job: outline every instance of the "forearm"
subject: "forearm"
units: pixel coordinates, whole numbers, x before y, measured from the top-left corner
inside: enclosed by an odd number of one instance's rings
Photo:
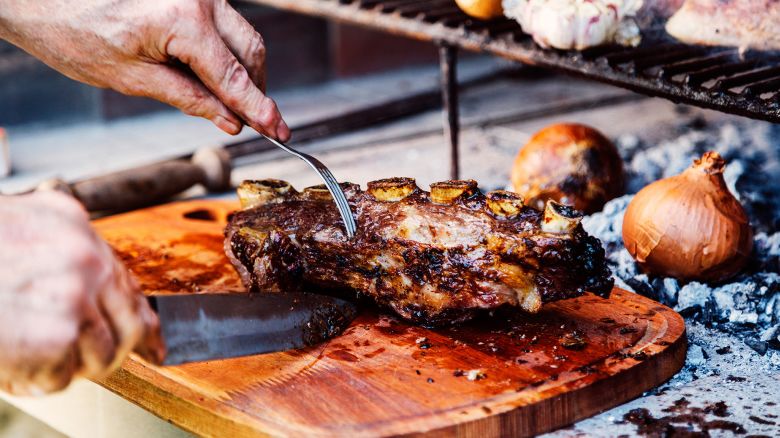
[[[87,7],[81,3],[93,4],[96,2],[86,2],[55,0],[34,1],[16,0],[0,0],[0,37],[22,49],[58,71],[75,80],[102,87],[108,86],[97,79],[94,75],[86,74],[79,64],[78,59],[84,55],[78,49],[91,43],[92,36],[85,30],[89,21],[87,17]]]
[[[31,15],[24,12],[25,9],[37,7],[35,2],[25,2],[17,0],[0,0],[0,38],[13,43],[19,45],[16,41],[18,39],[20,22],[25,15]]]
[[[41,29],[52,26],[50,21],[53,13],[58,13],[57,20],[68,21],[69,17],[60,15],[61,10],[67,15],[80,9],[77,1],[65,8],[59,6],[69,3],[61,0],[28,1],[24,0],[0,0],[0,37],[20,46],[24,46],[24,39],[29,38],[32,30],[37,28]]]

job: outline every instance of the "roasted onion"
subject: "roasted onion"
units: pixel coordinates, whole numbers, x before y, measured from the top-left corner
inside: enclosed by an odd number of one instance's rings
[[[723,177],[726,161],[716,152],[707,152],[689,168],[679,175],[654,182],[640,191],[630,203],[625,214],[622,232],[625,246],[642,268],[653,274],[672,277],[685,281],[721,282],[737,274],[744,266],[752,250],[753,234],[747,215],[740,203],[729,191]]]
[[[456,0],[456,4],[467,14],[475,18],[484,20],[488,20],[503,16],[502,0]]]
[[[553,200],[589,214],[599,211],[607,201],[623,194],[624,186],[624,175],[622,161],[615,146],[606,137],[596,130],[588,126],[576,124],[556,124],[547,127],[536,133],[520,151],[515,160],[511,174],[511,179],[514,191],[524,197],[528,205],[542,210],[548,200]]]

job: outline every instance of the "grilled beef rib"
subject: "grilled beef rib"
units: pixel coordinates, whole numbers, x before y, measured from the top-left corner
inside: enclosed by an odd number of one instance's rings
[[[247,181],[238,190],[243,209],[232,215],[226,230],[225,250],[247,288],[253,291],[272,292],[310,287],[355,291],[393,309],[403,317],[425,325],[436,325],[469,319],[480,309],[490,309],[505,305],[517,306],[528,312],[537,312],[544,302],[579,296],[586,290],[605,296],[614,284],[600,242],[583,231],[578,213],[562,205],[548,202],[544,212],[525,206],[518,195],[503,190],[482,194],[474,181],[449,181],[433,184],[430,193],[419,189],[412,178],[393,178],[369,183],[367,192],[352,184],[342,184],[358,225],[358,232],[352,241],[346,239],[340,218],[329,193],[324,186],[310,187],[299,193],[287,183],[279,180]]]

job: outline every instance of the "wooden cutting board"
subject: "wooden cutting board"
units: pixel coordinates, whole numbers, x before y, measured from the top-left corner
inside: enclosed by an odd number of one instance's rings
[[[686,344],[684,320],[671,309],[638,295],[617,289],[608,300],[591,295],[547,305],[537,316],[504,311],[457,327],[434,331],[410,325],[375,309],[365,309],[343,335],[310,349],[162,368],[131,356],[119,371],[99,383],[166,420],[195,433],[213,436],[281,435],[312,436],[398,435],[423,433],[486,437],[530,435],[558,428],[622,403],[663,382],[679,370],[685,360]],[[147,293],[243,292],[239,279],[223,254],[222,231],[228,214],[237,204],[221,201],[194,201],[176,203],[97,220],[94,224],[132,270]]]

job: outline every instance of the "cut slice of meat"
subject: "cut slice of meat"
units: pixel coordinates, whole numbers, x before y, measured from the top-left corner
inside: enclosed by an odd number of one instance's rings
[[[666,28],[670,35],[684,42],[692,44],[732,46],[764,50],[780,50],[780,0],[686,0],[682,7],[668,22]]]
[[[587,290],[603,295],[609,294],[613,283],[600,242],[587,234],[579,223],[581,216],[569,208],[549,202],[544,212],[525,206],[519,196],[511,192],[497,191],[482,195],[474,181],[448,181],[434,184],[430,193],[422,190],[411,179],[396,178],[372,182],[365,192],[354,184],[342,184],[355,216],[359,231],[351,241],[346,238],[329,192],[323,186],[309,188],[300,193],[283,181],[269,180],[243,183],[238,191],[244,208],[232,216],[226,230],[225,250],[249,290],[266,293],[306,288],[355,291],[393,309],[402,316],[422,324],[435,325],[469,319],[480,309],[491,309],[506,305],[518,307],[528,312],[537,312],[544,302],[579,296]]]

